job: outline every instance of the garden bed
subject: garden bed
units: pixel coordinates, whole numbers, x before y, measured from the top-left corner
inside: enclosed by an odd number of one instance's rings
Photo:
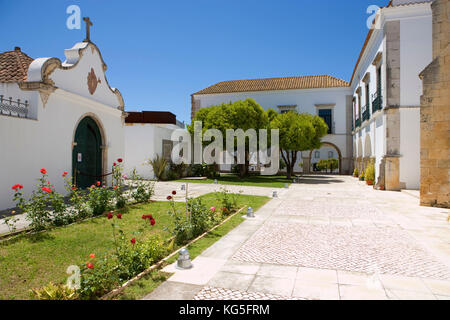
[[[39,288],[51,282],[58,283],[64,283],[68,276],[65,271],[69,265],[82,265],[88,260],[91,253],[99,254],[114,250],[114,242],[111,237],[111,226],[105,217],[99,217],[68,226],[54,229],[40,233],[20,235],[14,239],[0,244],[0,299],[25,299],[30,298],[29,289],[34,288]],[[140,238],[144,239],[156,234],[160,235],[162,239],[168,239],[173,235],[167,230],[173,227],[173,219],[168,213],[171,203],[163,201],[131,206],[121,220],[116,221],[124,232],[131,235],[139,233]],[[257,208],[267,202],[268,198],[255,196],[237,195],[237,207],[250,206]],[[156,221],[155,227],[143,228],[142,214],[152,214]],[[220,205],[214,193],[200,197],[205,204],[212,205]],[[185,203],[174,203],[175,207],[181,210],[185,207]]]

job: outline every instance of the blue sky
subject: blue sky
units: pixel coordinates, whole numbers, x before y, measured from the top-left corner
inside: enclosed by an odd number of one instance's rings
[[[59,0],[38,1],[26,0],[0,0],[0,27],[1,33],[0,52],[11,50],[17,45],[33,58],[51,56],[64,60],[64,50],[85,37],[84,22],[79,30],[69,30],[66,26],[66,7],[76,3],[81,9],[81,15],[90,17],[94,24],[91,33],[91,39],[100,49],[108,68],[107,74],[108,82],[122,92],[127,110],[139,110],[170,111],[176,114],[179,120],[190,122],[190,94],[220,81],[257,78],[329,74],[349,81],[356,61],[368,31],[366,21],[370,15],[366,11],[369,5],[385,6],[389,0],[235,0],[145,1],[91,0],[73,1]]]

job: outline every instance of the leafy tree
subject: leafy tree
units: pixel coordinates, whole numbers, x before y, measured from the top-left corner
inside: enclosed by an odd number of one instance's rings
[[[194,127],[193,123],[196,121],[202,121],[202,133],[209,129],[216,129],[222,132],[224,141],[223,142],[224,148],[226,145],[226,130],[231,129],[235,130],[240,129],[246,131],[249,129],[255,129],[258,134],[258,129],[267,129],[269,124],[268,115],[260,105],[254,100],[250,98],[242,101],[231,102],[200,109],[193,120],[191,125],[188,126],[188,130],[193,136],[194,132]],[[247,146],[245,149],[245,164],[240,165],[240,177],[244,176],[248,174],[250,156]],[[235,151],[237,146],[237,142],[235,137]],[[246,140],[246,145],[248,145],[248,137]],[[208,144],[212,142],[206,141],[205,144]]]
[[[281,157],[287,165],[287,178],[290,179],[293,173],[295,164],[297,161],[297,155],[299,151],[303,151],[320,148],[321,142],[321,138],[327,134],[328,128],[322,118],[308,114],[299,114],[291,110],[290,112],[279,114],[271,120],[270,127],[273,129],[279,129],[280,141]]]

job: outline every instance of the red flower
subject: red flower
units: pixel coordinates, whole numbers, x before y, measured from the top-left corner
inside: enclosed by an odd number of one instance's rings
[[[42,189],[40,190],[47,192],[47,193],[51,193],[53,191],[48,187],[42,187]]]
[[[114,161],[113,166],[116,166],[116,162],[115,163]]]
[[[72,190],[76,190],[77,189],[74,185],[72,188]]]
[[[153,226],[154,226],[156,222],[155,223],[155,219],[151,218],[150,220],[150,224]]]
[[[88,262],[86,262],[86,266],[90,269],[93,269],[94,267],[94,265],[92,263]]]
[[[136,239],[134,238],[133,238],[129,241],[133,244],[137,243],[136,242]]]
[[[176,191],[174,191],[176,190],[172,191],[172,195],[176,195]]]
[[[117,160],[120,164],[121,162],[122,164],[123,160],[122,158],[118,158]]]
[[[100,180],[99,182],[98,180],[96,183],[97,186],[100,186],[101,184]]]
[[[95,254],[93,253],[92,253],[88,256],[91,258],[95,258]]]
[[[68,172],[64,172],[62,175],[62,177],[66,177],[68,174]]]
[[[171,200],[172,198],[173,197],[169,195],[168,197],[167,195],[167,200]]]
[[[39,171],[43,174],[46,174],[47,172],[45,168],[43,168]]]
[[[117,214],[117,218],[120,219],[122,218],[122,214],[118,213],[120,214]]]
[[[114,186],[113,188],[114,190],[117,189],[117,186]]]
[[[16,189],[23,189],[23,186],[19,184],[15,184],[17,185],[12,186],[12,189],[16,191],[18,190]]]
[[[112,219],[113,217],[113,215],[110,211],[107,216],[108,219]]]

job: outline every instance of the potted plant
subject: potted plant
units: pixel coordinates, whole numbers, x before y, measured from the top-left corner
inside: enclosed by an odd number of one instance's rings
[[[362,171],[359,177],[359,181],[364,181],[364,171]]]
[[[369,185],[373,185],[373,183],[375,179],[375,169],[373,164],[369,164],[366,169],[365,172],[365,180],[368,186]]]
[[[383,190],[384,191],[385,190],[385,186],[384,185],[380,185],[379,190]]]
[[[356,179],[359,175],[358,169],[356,167],[353,172],[353,177],[356,177]]]

